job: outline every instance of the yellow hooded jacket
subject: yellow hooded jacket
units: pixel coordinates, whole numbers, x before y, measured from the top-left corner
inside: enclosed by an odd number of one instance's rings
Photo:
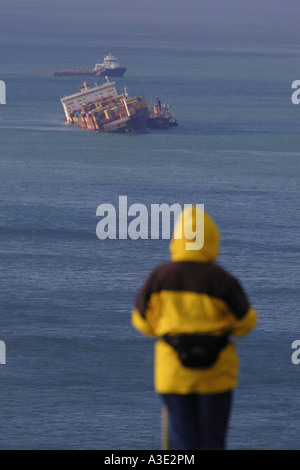
[[[209,369],[192,369],[182,365],[175,350],[161,338],[166,334],[198,333],[205,334],[220,335],[228,332],[237,337],[247,334],[256,324],[257,316],[255,312],[250,306],[245,293],[237,280],[214,262],[219,252],[219,231],[214,221],[205,213],[200,213],[201,209],[193,207],[183,211],[176,224],[170,245],[171,261],[158,266],[148,277],[137,296],[135,307],[132,313],[132,324],[140,332],[159,339],[155,345],[155,390],[159,393],[189,394],[194,393],[217,393],[236,388],[238,373],[238,360],[234,343],[231,339],[226,347],[222,349],[216,362]],[[204,245],[196,249],[186,249],[197,229],[196,217],[204,219]],[[177,239],[177,233],[183,233]]]

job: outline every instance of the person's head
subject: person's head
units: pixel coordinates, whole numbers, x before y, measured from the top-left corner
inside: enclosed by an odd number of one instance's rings
[[[191,206],[183,210],[176,221],[173,236],[169,247],[171,255],[173,261],[189,260],[203,262],[209,262],[213,261],[217,258],[219,250],[219,231],[215,222],[207,213],[197,206]]]

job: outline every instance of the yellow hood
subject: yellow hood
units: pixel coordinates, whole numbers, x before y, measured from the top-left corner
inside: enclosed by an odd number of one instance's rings
[[[212,262],[217,258],[219,250],[219,231],[217,226],[211,217],[199,207],[192,206],[183,210],[176,222],[172,239],[169,247],[172,261],[185,261]]]

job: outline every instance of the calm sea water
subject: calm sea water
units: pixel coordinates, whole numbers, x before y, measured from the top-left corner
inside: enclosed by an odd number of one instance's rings
[[[153,390],[153,342],[134,331],[130,323],[130,314],[136,293],[148,271],[168,258],[168,240],[99,240],[96,236],[96,206],[106,202],[118,206],[119,195],[127,195],[129,205],[139,202],[148,206],[155,203],[202,203],[220,225],[222,240],[219,262],[241,280],[260,319],[257,328],[249,336],[238,341],[241,366],[239,386],[236,391],[228,439],[228,449],[300,449],[299,414],[299,367],[291,362],[291,343],[299,338],[299,179],[300,109],[291,103],[291,82],[299,78],[299,40],[297,30],[279,34],[275,29],[228,27],[135,27],[123,28],[118,36],[111,28],[100,30],[96,43],[94,32],[74,36],[72,28],[59,30],[55,37],[41,34],[41,29],[13,31],[9,26],[2,33],[1,73],[52,73],[56,68],[89,67],[101,59],[107,44],[129,70],[116,84],[120,93],[125,85],[131,95],[143,94],[150,103],[158,94],[164,103],[168,101],[181,126],[177,128],[133,136],[96,134],[71,127],[64,123],[60,97],[74,92],[81,86],[77,78],[18,76],[0,76],[7,86],[7,104],[0,108],[1,247],[0,278],[1,339],[6,343],[6,365],[1,365],[0,449],[160,449],[160,402]]]

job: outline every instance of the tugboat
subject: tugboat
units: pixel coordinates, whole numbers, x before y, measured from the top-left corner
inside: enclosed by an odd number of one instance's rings
[[[83,76],[81,77],[89,76],[106,77],[104,76],[115,77],[119,77],[123,76],[127,69],[126,67],[121,66],[115,56],[114,56],[106,49],[106,55],[104,59],[103,63],[96,63],[93,70],[86,70],[81,68],[70,70],[57,70],[54,72],[54,76]]]
[[[107,81],[104,85],[91,87],[84,81],[80,92],[60,99],[64,109],[67,123],[91,130],[101,132],[138,133],[146,132],[149,113],[148,106],[143,96],[133,97],[129,97],[125,88],[123,95],[119,95],[116,90],[115,86],[115,82],[109,82],[107,77]]]
[[[99,63],[95,64],[94,70],[97,76],[104,77],[104,76],[113,77],[119,77],[123,76],[127,69],[126,67],[121,66],[116,57],[111,54],[107,49],[106,51],[106,55],[104,59],[103,63]]]
[[[160,99],[157,95],[156,99],[156,103],[148,106],[149,112],[149,117],[147,123],[147,128],[166,129],[170,127],[170,126],[175,127],[179,125],[175,117],[171,114],[170,110],[170,106],[167,104],[162,104]]]

